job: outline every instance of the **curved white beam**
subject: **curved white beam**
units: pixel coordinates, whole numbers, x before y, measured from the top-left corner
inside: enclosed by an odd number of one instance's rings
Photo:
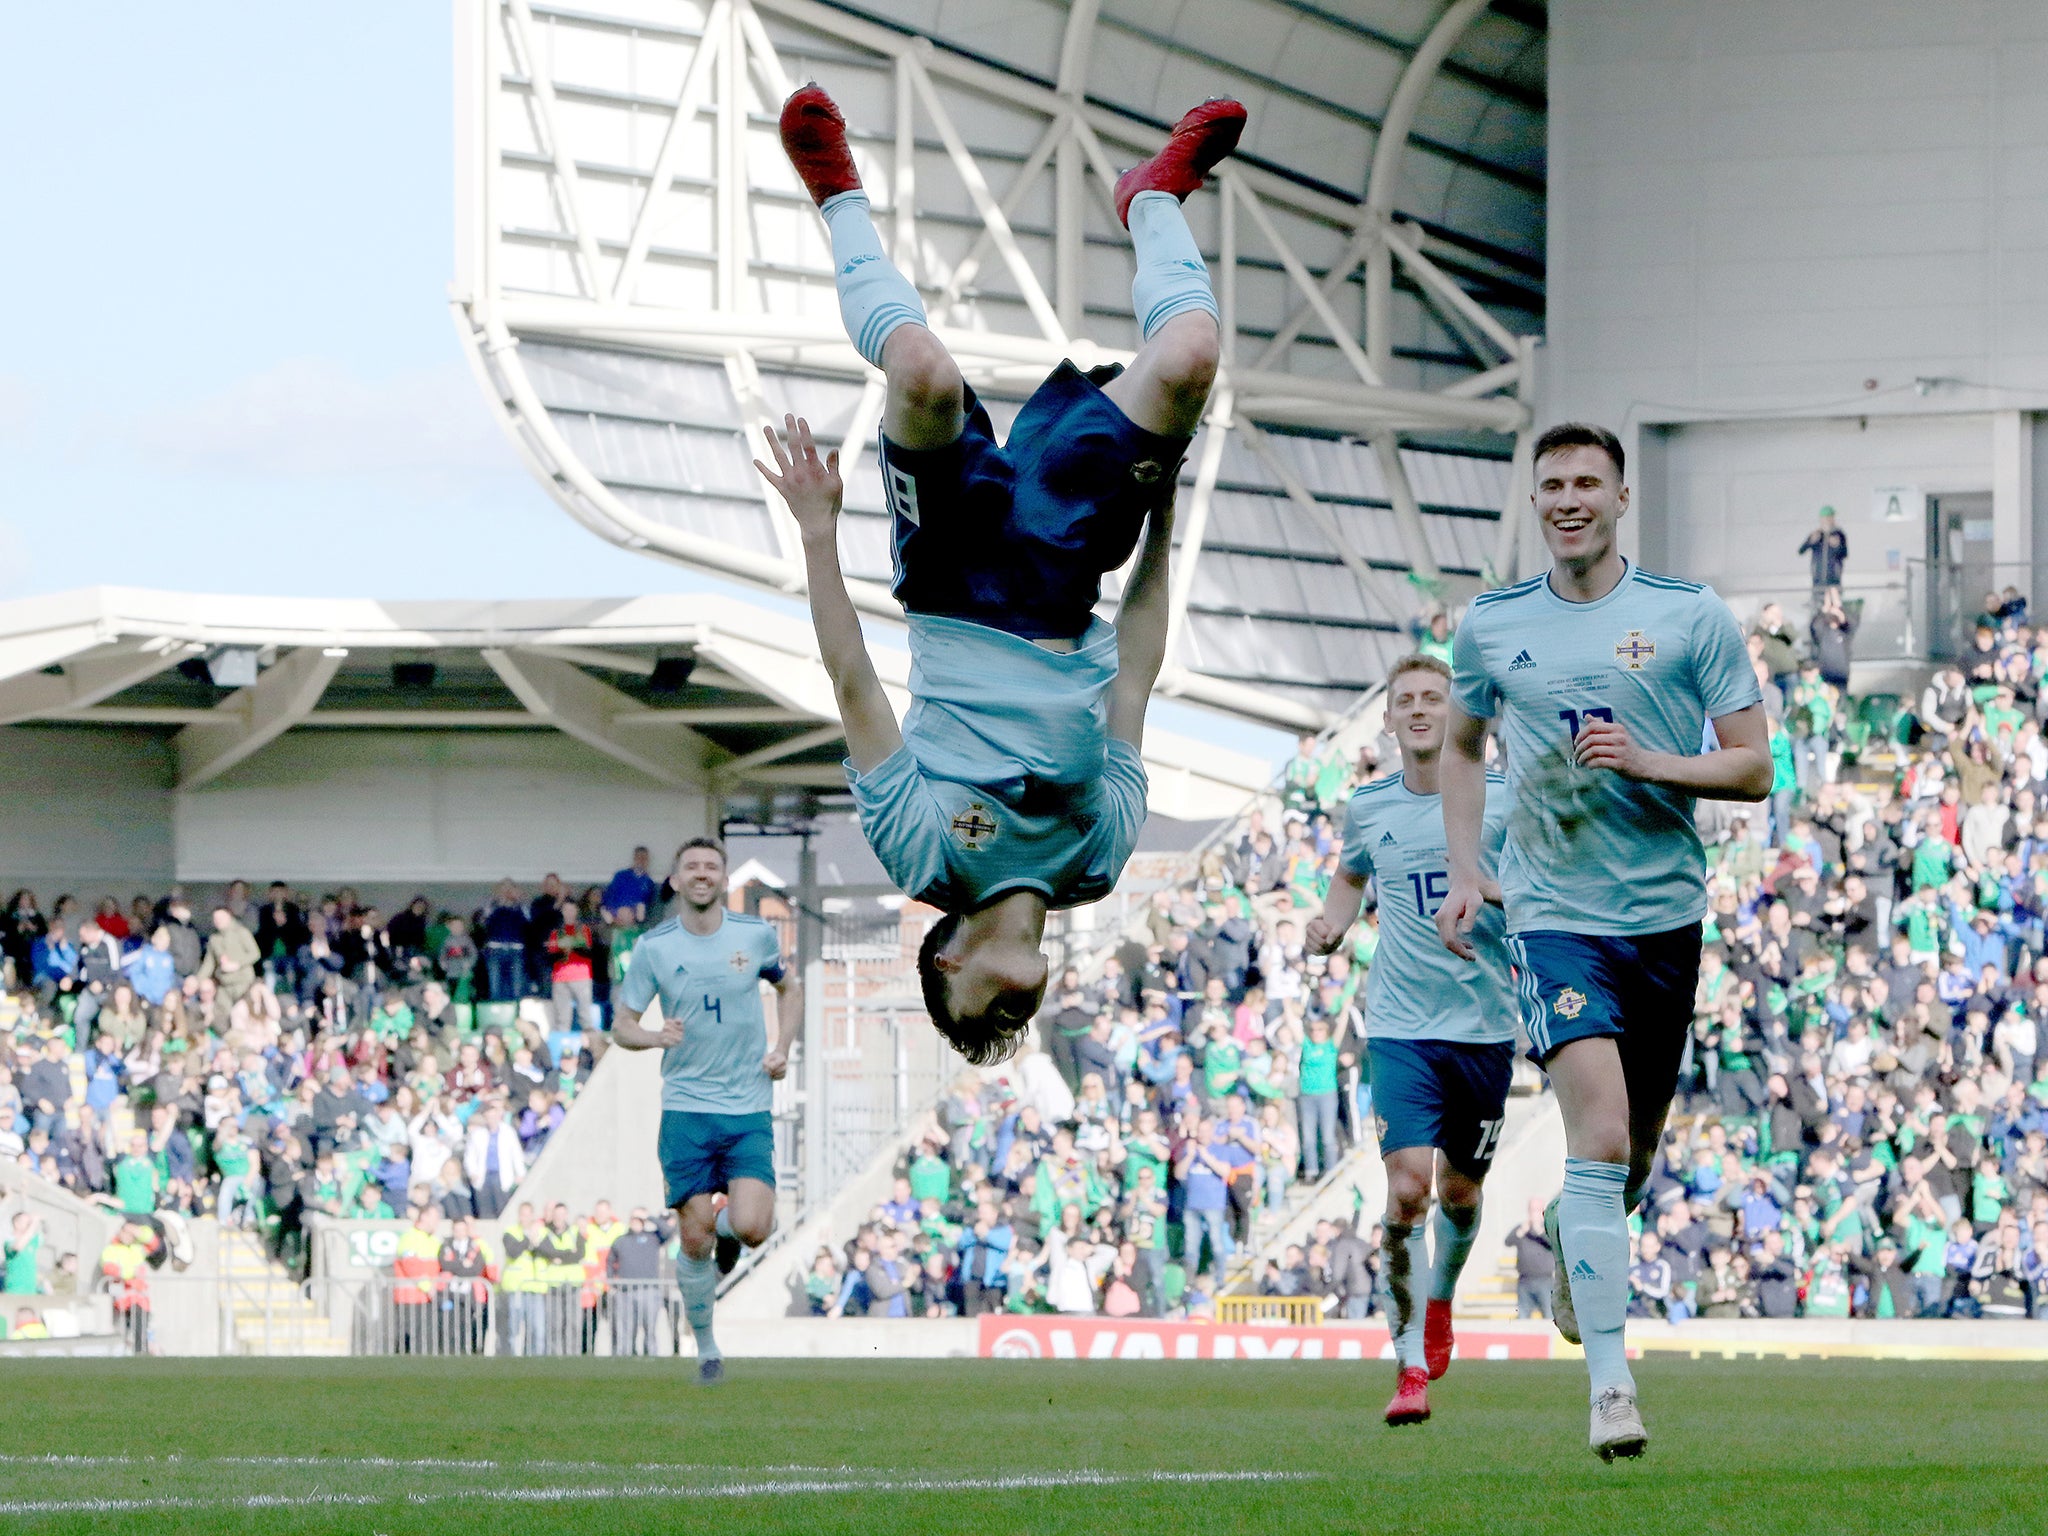
[[[1445,57],[1472,22],[1487,9],[1490,0],[1451,0],[1406,66],[1382,119],[1367,182],[1366,211],[1384,224],[1393,207],[1402,162],[1416,114]],[[1383,241],[1373,245],[1367,255],[1366,300],[1366,328],[1369,354],[1383,371],[1392,358],[1391,316],[1392,254]]]

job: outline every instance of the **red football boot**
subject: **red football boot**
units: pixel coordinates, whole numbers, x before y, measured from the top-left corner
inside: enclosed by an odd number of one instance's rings
[[[1450,1302],[1430,1299],[1426,1305],[1424,1336],[1424,1351],[1429,1379],[1434,1380],[1442,1377],[1447,1371],[1452,1358],[1454,1337]]]
[[[862,187],[847,139],[845,119],[827,93],[813,81],[794,92],[783,105],[779,122],[782,146],[815,202],[821,205],[832,196]]]
[[[1234,100],[1219,97],[1205,102],[1188,112],[1173,128],[1168,141],[1154,156],[1120,175],[1114,190],[1115,208],[1127,228],[1129,204],[1138,193],[1150,190],[1168,191],[1182,201],[1200,187],[1211,169],[1235,149],[1248,117],[1246,107]]]
[[[1397,1427],[1424,1422],[1431,1416],[1427,1398],[1428,1373],[1424,1368],[1408,1367],[1400,1372],[1396,1394],[1385,1410],[1385,1423]]]

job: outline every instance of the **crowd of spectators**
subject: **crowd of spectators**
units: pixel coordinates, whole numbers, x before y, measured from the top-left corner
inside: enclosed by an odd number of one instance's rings
[[[1748,637],[1769,717],[1778,775],[1770,804],[1705,814],[1710,886],[1702,973],[1674,1121],[1654,1176],[1634,1267],[1637,1311],[1666,1316],[2048,1317],[2048,1080],[2039,1027],[2048,1006],[2048,740],[2048,630],[2036,631],[2017,592],[1988,593],[1963,655],[1939,671],[1917,699],[1849,697],[1825,642],[1841,605],[1837,588],[1818,586],[1808,645],[1798,648],[1777,604],[1760,611]],[[1825,574],[1826,544],[1812,540],[1817,583]]]
[[[1051,989],[1032,1044],[1012,1063],[956,1081],[905,1160],[893,1192],[842,1246],[817,1252],[805,1288],[817,1315],[952,1316],[1002,1310],[1196,1317],[1211,1315],[1218,1292],[1245,1279],[1275,1294],[1322,1296],[1343,1315],[1364,1316],[1374,1305],[1377,1229],[1324,1222],[1312,1242],[1247,1275],[1236,1262],[1266,1213],[1286,1209],[1296,1188],[1317,1183],[1360,1140],[1371,1101],[1363,1063],[1360,982],[1375,950],[1377,923],[1368,915],[1345,948],[1326,960],[1304,954],[1301,930],[1322,902],[1339,850],[1342,802],[1355,783],[1380,771],[1376,752],[1350,762],[1306,736],[1282,777],[1276,825],[1261,810],[1199,856],[1199,878],[1153,894],[1141,939],[1127,941],[1090,980],[1069,969]]]
[[[418,1189],[449,1219],[495,1218],[562,1120],[601,1047],[589,1036],[638,935],[666,900],[641,848],[607,886],[572,895],[553,874],[529,900],[508,880],[474,913],[438,911],[422,896],[387,917],[345,889],[311,899],[275,882],[259,900],[239,880],[199,905],[182,888],[122,905],[106,895],[89,907],[67,894],[45,910],[33,891],[16,891],[0,915],[0,1156],[138,1222],[125,1247],[161,1248],[159,1217],[215,1213],[227,1224],[258,1228],[297,1263],[307,1215],[399,1217]]]

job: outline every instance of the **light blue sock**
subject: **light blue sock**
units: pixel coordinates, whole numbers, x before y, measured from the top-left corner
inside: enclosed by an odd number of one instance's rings
[[[1128,211],[1128,224],[1138,260],[1132,287],[1133,308],[1143,336],[1149,340],[1166,321],[1182,313],[1200,309],[1221,322],[1207,267],[1187,224],[1180,202],[1170,192],[1146,191],[1133,198]]]
[[[1613,1387],[1635,1389],[1627,1361],[1624,1334],[1627,1304],[1629,1245],[1623,1194],[1629,1173],[1628,1165],[1567,1157],[1559,1213],[1560,1240],[1588,1369],[1592,1398]]]
[[[1430,1275],[1429,1298],[1436,1301],[1451,1301],[1478,1231],[1481,1207],[1478,1203],[1469,1208],[1452,1207],[1439,1202],[1432,1217],[1434,1257]]]
[[[1388,1222],[1385,1226],[1386,1275],[1390,1306],[1389,1327],[1398,1365],[1402,1368],[1424,1368],[1423,1309],[1415,1301],[1415,1277],[1428,1273],[1427,1224],[1422,1222],[1410,1227]]]
[[[694,1332],[699,1358],[718,1358],[720,1354],[712,1330],[712,1317],[718,1279],[715,1261],[711,1256],[696,1260],[684,1252],[678,1259],[678,1283],[684,1302],[685,1317]]]
[[[736,1239],[736,1235],[731,1227],[729,1219],[730,1206],[721,1206],[717,1212],[714,1225],[714,1230],[717,1235]]]
[[[884,344],[891,333],[905,323],[926,324],[928,315],[915,286],[889,261],[873,223],[867,193],[856,188],[828,198],[820,207],[830,234],[836,283],[845,329],[862,357],[880,369]]]

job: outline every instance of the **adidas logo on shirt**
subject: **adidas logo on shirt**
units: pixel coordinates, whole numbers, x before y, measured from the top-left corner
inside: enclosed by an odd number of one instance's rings
[[[1511,662],[1508,668],[1509,672],[1534,668],[1536,664],[1527,649],[1523,649]]]
[[[1396,839],[1390,830],[1385,832],[1379,842],[1379,846],[1383,847],[1387,845],[1395,843]]]

